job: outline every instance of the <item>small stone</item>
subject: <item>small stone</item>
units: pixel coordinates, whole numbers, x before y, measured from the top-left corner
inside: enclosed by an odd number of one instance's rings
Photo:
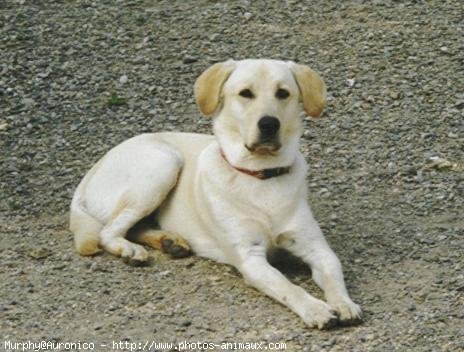
[[[243,15],[246,21],[250,20],[253,16],[253,14],[249,12],[245,12],[247,13],[243,13],[245,14]]]
[[[389,94],[390,98],[392,98],[394,100],[398,100],[401,96],[402,95],[398,92],[394,91],[390,91]]]
[[[189,320],[186,320],[182,321],[180,325],[184,327],[187,327],[191,325],[193,323]]]
[[[184,64],[190,64],[198,61],[198,59],[194,57],[192,57],[188,56],[184,58],[183,61]]]
[[[171,272],[170,270],[165,270],[167,271],[163,271],[156,274],[159,276],[164,277],[172,273]]]
[[[30,98],[25,98],[22,100],[22,104],[27,108],[29,108],[35,105],[35,103],[34,99]]]
[[[216,33],[215,33],[211,35],[209,39],[214,42],[217,41],[219,41],[220,37],[220,34]]]
[[[331,195],[330,191],[326,188],[322,188],[317,192],[318,196],[319,196],[323,198],[329,198]]]
[[[46,258],[52,254],[51,251],[45,248],[37,248],[28,252],[28,255],[33,258],[36,259],[42,259]]]
[[[45,71],[47,72],[42,72],[37,74],[38,77],[41,78],[47,78],[50,74],[52,72],[48,71]]]
[[[366,332],[362,333],[358,336],[358,340],[362,342],[364,342],[369,341],[374,339],[375,335],[371,333],[364,333]]]
[[[365,110],[369,110],[371,107],[372,106],[368,103],[362,103],[361,106],[362,109]]]
[[[374,103],[375,101],[374,97],[372,95],[368,95],[364,94],[362,96],[363,100],[365,100],[365,101],[370,103]]]
[[[64,264],[60,264],[52,266],[52,269],[55,270],[62,270],[67,266]]]
[[[123,75],[119,78],[119,82],[122,84],[123,84],[127,83],[128,79],[127,75]]]
[[[311,131],[307,130],[305,132],[304,130],[303,137],[304,138],[309,139],[314,138],[313,133]]]
[[[331,347],[335,345],[337,341],[335,337],[333,337],[327,341],[324,342],[320,345],[323,347]]]

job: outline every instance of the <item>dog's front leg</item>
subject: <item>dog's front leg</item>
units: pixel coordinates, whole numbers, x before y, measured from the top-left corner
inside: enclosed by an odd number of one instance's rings
[[[311,327],[326,328],[334,325],[336,318],[330,306],[324,302],[312,296],[300,287],[293,284],[281,273],[269,264],[266,258],[266,247],[257,241],[255,243],[245,246],[241,244],[238,249],[237,268],[243,275],[247,283],[288,307],[294,312],[301,317],[306,324]]]
[[[341,265],[339,260],[326,241],[317,223],[314,219],[308,206],[305,202],[300,207],[292,224],[292,229],[283,233],[278,237],[277,241],[280,246],[288,250],[305,261],[311,267],[313,279],[324,292],[327,302],[337,313],[341,322],[351,322],[360,320],[361,316],[361,310],[359,306],[352,301],[346,289]]]

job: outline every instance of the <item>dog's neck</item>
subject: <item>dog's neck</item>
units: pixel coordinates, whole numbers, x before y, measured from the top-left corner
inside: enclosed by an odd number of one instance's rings
[[[290,166],[286,167],[269,168],[265,169],[257,170],[251,170],[234,166],[228,161],[222,149],[220,149],[220,153],[223,159],[233,168],[238,171],[243,173],[261,180],[265,180],[271,178],[277,177],[286,174],[288,174],[290,170]]]

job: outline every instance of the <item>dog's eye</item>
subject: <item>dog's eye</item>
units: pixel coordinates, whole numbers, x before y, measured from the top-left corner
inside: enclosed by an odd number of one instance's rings
[[[244,89],[239,92],[239,95],[245,98],[251,99],[254,98],[254,95],[250,89]]]
[[[288,98],[290,94],[286,89],[279,88],[276,92],[275,96],[279,99],[283,99],[281,100]]]

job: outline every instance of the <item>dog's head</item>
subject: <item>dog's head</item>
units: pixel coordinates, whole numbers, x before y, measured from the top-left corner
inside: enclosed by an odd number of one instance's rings
[[[298,141],[301,134],[300,101],[309,116],[316,117],[320,115],[325,105],[325,84],[317,73],[307,66],[275,60],[251,60],[235,61],[231,60],[213,65],[200,75],[195,84],[195,95],[198,106],[203,114],[215,117],[214,128],[219,143],[228,160],[235,166],[253,169],[271,167],[287,166],[293,163],[298,147]]]

